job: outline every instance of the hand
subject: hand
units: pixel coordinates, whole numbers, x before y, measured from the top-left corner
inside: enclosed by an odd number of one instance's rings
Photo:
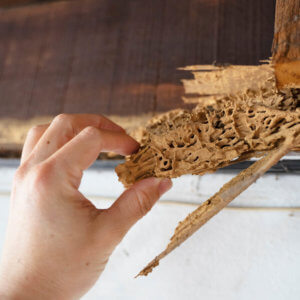
[[[111,151],[124,155],[130,154],[138,149],[138,143],[126,134],[122,128],[104,117],[96,115],[63,115],[56,117],[50,125],[39,126],[29,131],[23,150],[20,166],[15,175],[12,192],[8,229],[0,266],[0,299],[77,299],[89,290],[101,274],[112,252],[133,224],[148,212],[161,195],[171,187],[171,181],[167,179],[150,178],[140,181],[127,190],[107,209],[98,209],[86,198],[78,190],[83,173],[96,159],[101,151]]]

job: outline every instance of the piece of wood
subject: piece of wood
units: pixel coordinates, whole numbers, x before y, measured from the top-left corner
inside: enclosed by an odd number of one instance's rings
[[[225,207],[234,199],[245,190],[267,171],[275,164],[286,154],[290,151],[293,141],[288,139],[281,147],[271,152],[248,168],[244,170],[222,187],[217,193],[202,204],[182,221],[177,227],[166,249],[153,259],[136,277],[141,276],[146,276],[158,265],[160,260],[164,258],[198,230],[202,226]]]
[[[273,59],[272,59],[275,66],[275,73],[277,81],[277,85],[279,89],[285,86],[291,86],[300,87],[300,14],[300,0],[277,0],[276,5],[275,23],[274,34],[274,38],[272,47]]]

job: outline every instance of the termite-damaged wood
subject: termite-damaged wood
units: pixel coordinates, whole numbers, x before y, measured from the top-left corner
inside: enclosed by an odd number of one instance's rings
[[[138,180],[152,176],[173,178],[186,174],[202,175],[233,163],[253,157],[262,155],[265,151],[269,151],[278,147],[289,137],[297,137],[300,133],[300,98],[299,89],[287,90],[281,93],[276,90],[274,74],[271,65],[264,66],[215,68],[205,71],[198,66],[189,69],[202,71],[194,71],[194,80],[184,80],[186,91],[191,92],[198,103],[197,107],[193,111],[175,110],[155,118],[150,122],[141,142],[142,146],[139,151],[131,156],[127,161],[116,168],[120,180],[125,186],[129,186]],[[294,145],[295,150],[300,149],[300,143]],[[261,79],[257,83],[257,78]]]
[[[198,103],[193,112],[175,111],[164,115],[150,123],[145,134],[144,144],[137,154],[132,155],[126,163],[116,168],[120,180],[127,186],[142,178],[151,176],[166,177],[174,177],[184,174],[202,174],[208,171],[213,171],[228,164],[254,156],[263,152],[268,152],[266,156],[242,172],[222,187],[216,194],[201,205],[178,225],[172,238],[166,249],[149,263],[138,275],[147,275],[152,269],[158,265],[160,260],[177,247],[263,174],[283,156],[292,149],[299,150],[300,146],[299,40],[299,0],[277,0],[275,34],[273,45],[273,66],[217,68],[204,66],[194,66],[187,68],[193,71],[194,79],[184,82],[187,94],[184,101]]]
[[[227,183],[213,196],[206,201],[184,219],[177,227],[166,249],[153,259],[137,276],[147,276],[159,263],[159,261],[180,245],[210,219],[231,202],[236,197],[260,177],[270,168],[279,161],[282,156],[289,152],[293,144],[293,139],[289,139],[278,149],[270,152],[264,157],[242,172]]]
[[[276,5],[274,36],[272,50],[273,57],[272,60],[275,68],[275,72],[278,88],[281,88],[285,86],[289,86],[300,87],[300,0],[277,0]]]
[[[152,176],[173,178],[186,174],[202,175],[233,163],[247,159],[254,156],[259,156],[264,152],[277,148],[289,137],[297,137],[300,133],[300,111],[282,111],[262,106],[233,105],[229,102],[221,108],[208,107],[195,110],[191,113],[182,111],[174,112],[175,116],[171,119],[156,123],[148,128],[148,139],[145,145],[125,163],[115,168],[125,186],[129,186],[138,180]],[[299,149],[300,144],[294,146]]]
[[[175,110],[152,119],[144,133],[141,149],[116,168],[119,178],[125,186],[129,186],[136,181],[150,176],[163,177],[175,177],[185,174],[201,174],[214,171],[219,168],[254,156],[267,155],[223,186],[221,190],[203,204],[179,224],[167,248],[146,266],[138,275],[147,275],[152,269],[158,265],[160,260],[177,247],[250,185],[291,149],[300,150],[300,96],[299,89],[286,89],[279,92],[276,87],[274,71],[271,65],[244,67],[235,66],[223,68],[196,66],[185,68],[193,71],[194,79],[183,82],[189,96],[187,100],[198,104],[192,112],[181,110]]]

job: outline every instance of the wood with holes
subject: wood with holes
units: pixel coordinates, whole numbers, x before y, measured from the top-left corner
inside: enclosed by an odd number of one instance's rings
[[[254,182],[282,157],[293,149],[300,150],[300,116],[299,89],[295,83],[295,77],[279,91],[276,87],[276,82],[280,88],[278,73],[278,58],[274,52],[275,71],[272,64],[248,68],[244,66],[231,66],[227,68],[216,68],[212,66],[192,66],[185,68],[193,72],[194,80],[184,80],[186,92],[192,94],[193,102],[198,104],[192,112],[186,112],[182,110],[172,111],[152,120],[144,133],[144,141],[138,152],[130,156],[125,163],[116,167],[119,178],[126,187],[140,179],[153,176],[160,177],[175,177],[185,174],[203,174],[254,156],[267,155],[242,172],[227,183],[215,194],[179,223],[166,249],[154,258],[137,276],[142,275],[146,276],[159,264],[160,260],[169,254],[237,196]],[[280,0],[277,6],[277,23],[280,18],[283,24],[290,24],[289,16],[280,7]],[[280,53],[284,60],[290,58],[289,52]],[[294,1],[288,1],[290,5]],[[276,44],[276,35],[274,40]]]

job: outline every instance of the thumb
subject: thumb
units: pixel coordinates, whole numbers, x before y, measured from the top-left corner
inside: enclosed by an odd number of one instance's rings
[[[120,240],[122,239],[127,232],[136,222],[150,211],[152,207],[155,203],[164,193],[170,189],[172,185],[172,181],[167,178],[153,178],[155,177],[142,180],[136,183],[124,192],[108,210],[107,212],[109,221],[111,225],[112,232],[117,233]]]

